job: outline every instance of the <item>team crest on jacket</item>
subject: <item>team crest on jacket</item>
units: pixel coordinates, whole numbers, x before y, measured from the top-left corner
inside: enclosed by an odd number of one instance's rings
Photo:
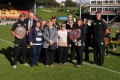
[[[101,23],[98,24],[101,25]]]
[[[96,23],[93,23],[93,25],[96,25]]]

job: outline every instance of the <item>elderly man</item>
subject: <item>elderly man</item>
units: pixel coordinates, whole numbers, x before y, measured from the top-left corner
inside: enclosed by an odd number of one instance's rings
[[[24,21],[26,24],[27,29],[28,27],[28,33],[31,28],[32,27],[36,25],[36,20],[34,20],[34,15],[31,11],[28,16],[28,19],[25,19]]]

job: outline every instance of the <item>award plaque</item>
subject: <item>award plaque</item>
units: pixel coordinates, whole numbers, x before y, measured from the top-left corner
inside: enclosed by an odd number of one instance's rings
[[[80,33],[78,29],[73,29],[69,32],[69,36],[72,41],[78,38],[79,36],[80,38]]]
[[[21,37],[22,40],[26,35],[26,30],[23,26],[19,26],[15,29],[15,33]]]

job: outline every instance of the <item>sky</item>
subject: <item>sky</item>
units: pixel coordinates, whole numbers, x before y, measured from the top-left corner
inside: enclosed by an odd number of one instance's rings
[[[89,0],[81,0],[82,3],[85,3],[91,1]],[[58,1],[60,4],[61,2],[62,1],[66,1],[64,0],[55,0]],[[74,0],[72,1],[77,1],[79,4],[80,0]]]
[[[90,0],[81,0],[82,3],[86,3],[91,1]],[[75,0],[79,3],[81,1],[79,0]]]

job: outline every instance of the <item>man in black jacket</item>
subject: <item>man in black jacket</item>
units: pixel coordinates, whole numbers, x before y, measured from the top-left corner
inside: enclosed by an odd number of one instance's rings
[[[88,21],[86,17],[83,21],[84,22],[84,26],[86,30],[86,34],[85,45],[85,61],[89,61],[89,52],[88,54],[89,50],[88,52],[89,46],[91,46],[91,30],[90,32],[91,28],[88,24]]]
[[[103,66],[104,60],[104,48],[105,50],[104,41],[105,32],[108,28],[108,27],[105,21],[103,21],[103,18],[102,20],[100,12],[96,12],[95,16],[96,14],[96,18],[93,22],[92,21],[91,28],[93,35],[93,44],[94,58],[94,63],[100,65],[98,66]]]
[[[25,15],[26,14],[22,14],[18,17],[20,18],[18,22],[15,23],[11,29],[11,34],[15,37],[14,50],[14,55],[13,68],[16,68],[17,65],[18,55],[21,49],[22,55],[22,64],[25,64],[23,65],[28,66],[28,64],[26,64],[26,56],[25,55],[27,47],[27,42],[26,44],[27,36],[26,38],[27,33],[28,29],[27,31],[26,24],[24,23]]]

